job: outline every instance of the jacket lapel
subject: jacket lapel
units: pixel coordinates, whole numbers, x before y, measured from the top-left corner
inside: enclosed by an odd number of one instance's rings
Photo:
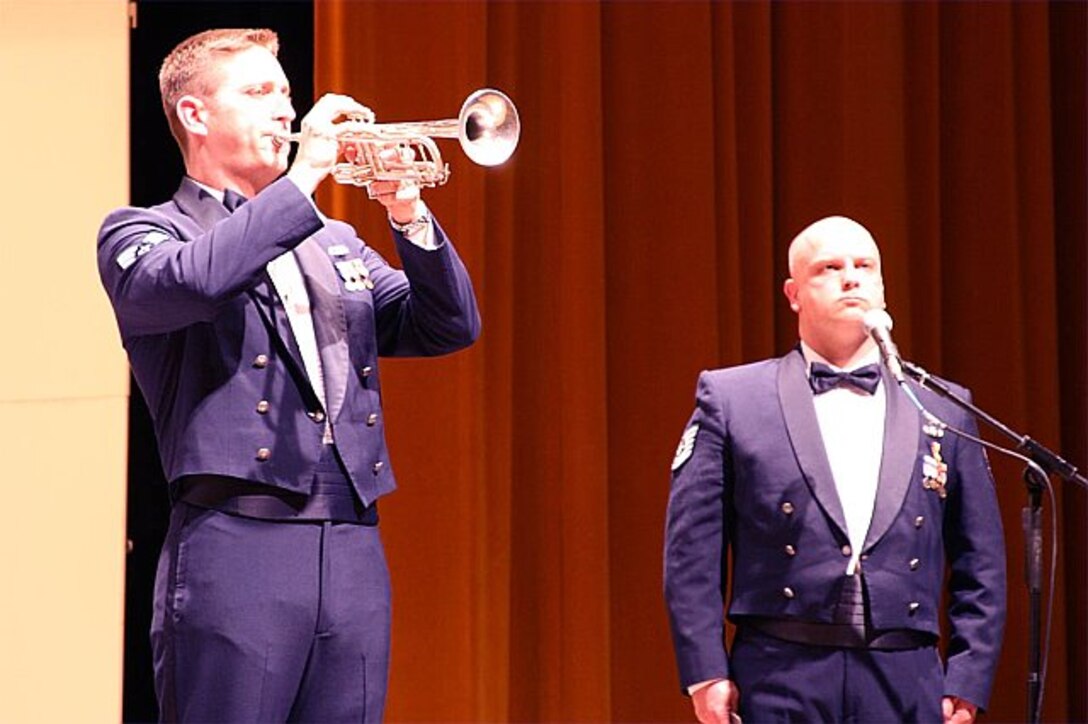
[[[888,530],[902,506],[910,484],[919,451],[918,440],[921,433],[921,420],[919,412],[910,402],[885,369],[881,380],[886,392],[886,408],[882,458],[875,504],[864,548],[869,550]]]
[[[834,522],[844,536],[847,530],[841,504],[827,457],[813,402],[813,395],[807,379],[805,360],[799,349],[795,349],[782,359],[778,372],[777,385],[780,404],[790,439],[797,461],[814,496],[827,516]]]
[[[307,239],[294,250],[305,281],[310,301],[311,314],[321,362],[325,391],[327,412],[331,420],[335,422],[343,405],[350,366],[346,319],[337,275],[322,245],[315,239],[316,235]]]
[[[279,299],[279,294],[267,270],[262,276],[261,281],[254,286],[248,293],[257,305],[261,306],[262,314],[266,319],[266,325],[271,333],[276,335],[283,344],[292,364],[300,371],[304,371],[305,367],[299,346],[283,304]]]

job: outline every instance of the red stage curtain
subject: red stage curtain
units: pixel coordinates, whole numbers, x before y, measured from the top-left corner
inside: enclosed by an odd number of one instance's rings
[[[787,243],[806,223],[828,214],[846,214],[868,225],[882,246],[889,300],[900,348],[917,363],[971,387],[980,406],[1083,465],[1086,461],[1085,5],[1006,2],[960,3],[348,2],[316,2],[316,89],[354,95],[387,121],[453,117],[471,89],[493,85],[513,96],[524,122],[521,146],[509,164],[489,171],[473,166],[452,141],[440,142],[452,168],[451,182],[425,196],[467,260],[482,304],[485,333],[473,349],[441,360],[383,362],[390,442],[401,490],[382,504],[383,528],[394,579],[394,644],[389,713],[390,720],[509,720],[654,721],[691,719],[689,702],[679,694],[661,593],[661,538],[671,456],[691,408],[697,371],[782,354],[795,342],[795,322],[781,294]],[[1085,494],[1058,485],[1062,540],[1045,719],[1086,719]],[[1018,721],[1024,717],[1027,627],[1019,517],[1025,497],[1018,466],[994,457],[1009,551],[1009,627],[989,720]],[[333,214],[352,221],[377,248],[392,254],[382,214],[359,190],[324,186],[320,200]]]

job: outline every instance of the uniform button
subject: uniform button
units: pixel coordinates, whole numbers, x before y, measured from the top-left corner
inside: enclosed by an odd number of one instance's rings
[[[785,553],[791,557],[796,555],[796,548],[788,543],[785,547]]]
[[[908,610],[910,614],[914,614],[920,607],[920,603],[916,602],[910,602],[908,606]]]
[[[852,553],[852,548],[848,545],[843,545],[841,549],[841,554],[845,557],[849,557]]]
[[[267,400],[262,400],[257,403],[256,410],[259,414],[266,414],[271,406]]]
[[[782,512],[787,515],[791,515],[794,511],[794,507],[790,500],[782,503],[781,508]]]
[[[921,528],[924,522],[924,516],[917,516],[914,521],[914,524],[916,528]]]
[[[869,555],[867,554],[862,554],[859,558],[859,560],[864,562],[869,560]]]
[[[366,378],[371,376],[373,370],[371,366],[364,366],[361,370],[362,377]]]
[[[324,413],[320,410],[316,410],[308,414],[315,423],[320,423],[324,421],[325,417]]]
[[[793,599],[795,596],[795,594],[791,587],[785,587],[782,591],[783,595],[788,599]]]
[[[256,450],[256,459],[261,462],[267,461],[271,457],[271,452],[269,448],[263,447]]]
[[[917,558],[912,558],[909,563],[909,568],[913,571],[918,569],[921,561]]]
[[[384,463],[380,461],[374,463],[373,470],[374,474],[378,474],[382,469],[384,467]]]
[[[264,354],[259,354],[254,358],[253,362],[253,366],[257,368],[263,368],[267,367],[269,360],[268,356]]]
[[[366,419],[366,426],[374,426],[378,419],[378,415],[375,413],[370,413]]]

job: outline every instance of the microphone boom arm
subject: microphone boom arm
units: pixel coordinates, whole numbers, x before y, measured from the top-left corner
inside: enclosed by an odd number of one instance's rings
[[[1077,483],[1088,490],[1088,479],[1078,472],[1077,468],[1037,441],[1028,436],[1019,434],[980,408],[959,396],[940,380],[929,374],[925,369],[906,360],[900,360],[903,371],[925,388],[929,389],[986,422],[1016,443],[1017,449],[1023,452],[1047,473],[1055,473],[1065,480]]]

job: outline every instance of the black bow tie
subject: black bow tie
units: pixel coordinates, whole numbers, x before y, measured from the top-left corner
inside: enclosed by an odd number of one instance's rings
[[[875,363],[863,366],[851,371],[836,371],[827,365],[814,361],[811,366],[809,380],[814,394],[821,394],[841,384],[851,385],[868,394],[873,394],[876,390],[881,377],[880,366]]]
[[[230,189],[226,189],[224,193],[223,205],[232,212],[247,201],[246,197]]]

